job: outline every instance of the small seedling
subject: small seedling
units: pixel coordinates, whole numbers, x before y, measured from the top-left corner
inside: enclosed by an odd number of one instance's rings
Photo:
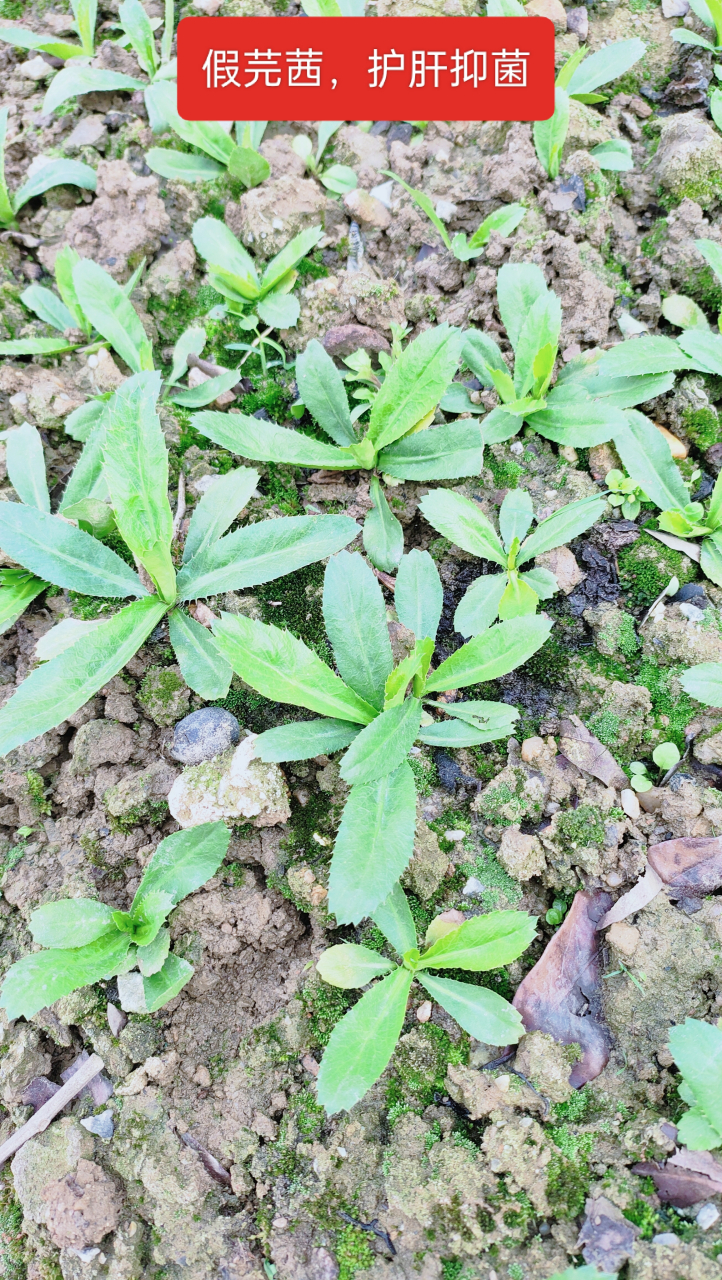
[[[50,949],[28,954],[9,968],[0,993],[0,1003],[10,1020],[19,1017],[32,1018],[37,1012],[79,988],[139,968],[146,1013],[154,1012],[173,999],[192,977],[194,969],[187,961],[170,952],[170,930],[163,925],[171,910],[184,898],[198,889],[216,873],[226,853],[230,834],[224,823],[218,821],[175,833],[161,841],[148,863],[129,912],[117,911],[94,899],[76,898],[46,903],[31,914],[28,926],[36,944]]]
[[[558,927],[563,921],[568,909],[568,904],[564,899],[556,898],[553,902],[552,907],[546,912],[545,917],[547,923],[554,927]]]
[[[292,634],[241,615],[224,614],[213,626],[214,639],[225,660],[247,685],[277,702],[308,708],[323,718],[268,729],[255,740],[254,753],[263,761],[283,763],[348,748],[340,763],[340,776],[350,787],[331,861],[328,906],[340,923],[358,922],[372,913],[404,871],[413,853],[417,800],[413,773],[407,757],[414,741],[446,749],[475,745],[509,736],[519,711],[503,703],[459,700],[441,704],[435,694],[497,678],[527,660],[547,639],[552,625],[548,618],[529,616],[500,623],[464,645],[432,671],[430,665],[444,597],[438,571],[429,553],[415,550],[402,558],[394,587],[398,619],[415,635],[414,651],[395,665],[390,645],[384,599],[377,579],[359,553],[332,556],[324,572],[323,615],[338,674]],[[441,712],[444,719],[432,719],[432,711]]]
[[[226,533],[257,487],[259,472],[245,467],[224,474],[196,505],[185,539],[178,533],[183,509],[174,521],[168,498],[168,456],[156,406],[161,383],[160,373],[144,372],[129,377],[106,402],[99,402],[101,413],[88,433],[84,449],[63,494],[58,513],[52,515],[40,434],[28,423],[6,435],[8,476],[21,501],[0,503],[0,548],[34,577],[15,576],[0,588],[0,617],[7,626],[48,583],[97,598],[137,598],[106,620],[84,622],[67,617],[42,637],[37,653],[43,664],[34,669],[0,711],[0,755],[60,723],[81,706],[126,664],[164,617],[168,619],[169,637],[186,684],[207,701],[226,697],[233,672],[207,629],[187,611],[189,602],[273,580],[336,552],[358,534],[358,526],[346,515],[269,519]],[[143,578],[101,540],[113,531],[123,539]]]
[[[9,107],[3,107],[0,111],[0,228],[15,228],[18,213],[30,200],[52,188],[67,184],[95,192],[97,181],[95,171],[89,166],[78,161],[62,159],[49,159],[12,194],[8,190],[5,178],[5,144]]]
[[[293,139],[291,145],[296,154],[304,161],[307,171],[318,178],[327,190],[337,195],[343,195],[358,186],[357,176],[351,167],[339,164],[332,165],[325,169],[321,169],[321,161],[327,145],[333,135],[344,122],[340,121],[323,121],[318,124],[317,147],[315,153],[311,141],[306,134],[298,134]]]
[[[646,495],[633,479],[624,476],[624,473],[617,469],[613,469],[605,476],[605,483],[608,489],[607,500],[610,506],[621,509],[622,516],[628,520],[635,520],[641,509],[641,502],[647,500]]]
[[[672,39],[682,44],[693,45],[718,54],[722,51],[722,3],[718,0],[690,0],[690,6],[697,17],[716,34],[714,44],[701,35],[684,27],[677,28],[671,32]]]
[[[413,188],[396,174],[390,171],[384,171],[386,176],[390,177],[408,192],[417,206],[424,212],[438,232],[446,249],[462,262],[480,256],[493,230],[504,236],[510,236],[523,220],[527,209],[521,204],[503,205],[486,218],[468,241],[465,232],[457,232],[451,240],[443,222],[436,210],[431,199],[423,192]]]
[[[683,1024],[671,1027],[669,1035],[669,1049],[683,1077],[683,1082],[678,1087],[679,1097],[691,1107],[678,1122],[678,1141],[692,1150],[713,1150],[722,1146],[722,1030],[716,1025],[687,1017]]]
[[[661,771],[665,775],[679,763],[681,757],[678,747],[672,742],[658,744],[652,753],[652,758],[654,762]],[[639,793],[649,791],[655,784],[648,776],[647,767],[643,762],[633,761],[629,766],[631,777],[631,784],[634,790]]]
[[[519,567],[536,557],[573,539],[590,527],[605,511],[605,498],[593,496],[565,506],[540,523],[530,536],[526,536],[534,518],[531,498],[526,490],[516,489],[508,492],[502,503],[499,514],[500,538],[477,504],[457,493],[447,490],[432,490],[421,499],[420,506],[429,523],[463,550],[501,566],[502,573],[481,575],[471,584],[458,606],[454,618],[454,627],[463,636],[477,635],[489,627],[497,616],[504,620],[535,613],[540,600],[550,599],[560,589],[554,574],[540,566],[520,572]]]
[[[495,1045],[516,1044],[525,1031],[520,1014],[506,1000],[488,988],[437,976],[429,970],[450,969],[479,973],[510,963],[525,951],[535,935],[536,918],[514,911],[499,911],[471,918],[460,925],[439,916],[429,925],[421,951],[406,896],[398,884],[371,916],[402,961],[398,965],[365,947],[350,943],[327,948],[316,965],[322,980],[342,989],[364,987],[378,977],[383,980],[374,984],[335,1027],[323,1056],[318,1078],[318,1098],[329,1114],[349,1109],[364,1096],[386,1068],[402,1030],[411,986],[417,979],[428,995],[476,1039]]]
[[[603,975],[604,979],[608,979],[619,976],[627,976],[630,980],[638,989],[643,994],[645,994],[644,989],[639,979],[635,977],[623,962],[619,960],[619,969]],[[646,975],[640,974],[641,979],[644,980]]]

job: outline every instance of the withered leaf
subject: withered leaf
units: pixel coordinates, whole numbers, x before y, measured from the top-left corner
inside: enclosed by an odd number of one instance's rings
[[[651,1161],[645,1161],[632,1166],[632,1172],[641,1176],[652,1176],[660,1200],[680,1208],[684,1208],[709,1198],[720,1190],[720,1185],[701,1173],[674,1166],[668,1162],[664,1165]]]
[[[586,727],[576,714],[562,720],[560,728],[560,751],[566,758],[580,769],[603,782],[607,786],[622,788],[628,786],[629,780],[610,752]]]
[[[670,897],[689,896],[698,897],[722,887],[722,837],[682,837],[649,846],[648,861],[670,890]]]
[[[573,1066],[568,1080],[576,1089],[599,1075],[608,1061],[611,1047],[610,1033],[601,1019],[600,1007],[601,967],[599,953],[601,941],[597,931],[598,922],[612,905],[611,895],[603,891],[577,893],[565,920],[546,948],[540,959],[519,986],[512,1004],[520,1013],[527,1031],[542,1030],[564,1044],[579,1043],[583,1057]]]
[[[614,923],[624,920],[628,916],[639,911],[655,898],[664,886],[664,882],[652,866],[648,863],[644,874],[630,890],[619,898],[612,908],[602,917],[597,927],[599,931]]]
[[[578,1242],[586,1262],[606,1272],[617,1272],[632,1255],[634,1243],[641,1230],[625,1218],[619,1208],[603,1196],[596,1199],[589,1199],[586,1203],[586,1218],[579,1233]]]

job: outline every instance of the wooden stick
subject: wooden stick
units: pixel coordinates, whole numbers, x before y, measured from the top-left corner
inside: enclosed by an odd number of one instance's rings
[[[0,1147],[0,1165],[3,1163],[31,1138],[44,1131],[52,1120],[104,1067],[104,1062],[98,1055],[94,1054],[82,1064],[64,1086],[50,1099]]]

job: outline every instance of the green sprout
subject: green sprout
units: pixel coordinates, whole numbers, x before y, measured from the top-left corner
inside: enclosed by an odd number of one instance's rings
[[[307,171],[319,179],[325,188],[336,195],[343,195],[357,187],[358,181],[355,171],[346,165],[334,164],[325,169],[320,168],[323,154],[332,136],[344,122],[340,121],[323,121],[318,124],[317,147],[315,153],[311,141],[306,134],[297,134],[291,142],[292,149],[304,161]]]
[[[641,502],[647,500],[645,494],[635,481],[617,469],[613,469],[605,476],[605,482],[609,492],[607,498],[609,505],[615,508],[620,508],[625,519],[635,520],[641,508]]]

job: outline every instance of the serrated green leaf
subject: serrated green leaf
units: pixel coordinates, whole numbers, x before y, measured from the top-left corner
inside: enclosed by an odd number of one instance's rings
[[[438,403],[452,379],[458,365],[463,338],[462,332],[445,324],[429,328],[408,346],[390,370],[373,404],[368,432],[368,437],[378,450],[391,444],[416,426]]]
[[[599,369],[602,374],[616,377],[621,376],[625,377],[669,372],[689,367],[690,362],[677,340],[661,336],[643,336],[620,343],[603,352],[599,361]]]
[[[404,761],[396,771],[374,782],[352,787],[345,808],[335,845],[330,874],[328,906],[339,923],[356,923],[373,912],[388,895],[410,861],[413,851],[416,816],[416,795],[413,776],[408,762]]]
[[[507,558],[503,547],[492,525],[477,505],[461,495],[449,490],[432,490],[421,499],[420,506],[426,519],[440,532],[461,548],[473,555],[490,560],[506,568]]]
[[[86,533],[53,515],[22,504],[5,502],[0,505],[0,546],[13,559],[37,575],[62,587],[95,596],[112,597],[143,596],[147,594],[136,574],[115,552]]]
[[[584,449],[608,441],[617,429],[625,426],[625,416],[611,404],[603,400],[596,401],[581,388],[569,384],[553,388],[546,398],[546,407],[533,415],[533,429],[556,443]],[[483,427],[485,438],[489,440],[486,419]]]
[[[122,289],[107,272],[90,259],[81,259],[73,270],[73,281],[79,303],[83,311],[101,335],[106,338],[134,373],[153,369],[152,347],[138,316]]]
[[[261,733],[254,742],[254,755],[265,762],[285,762],[312,758],[321,754],[331,754],[349,745],[359,733],[359,725],[337,719],[324,718],[316,720],[294,723],[279,726]]]
[[[118,15],[122,29],[129,38],[138,61],[143,71],[152,79],[158,66],[153,30],[145,10],[138,0],[123,0],[118,9]]]
[[[86,898],[75,898],[46,903],[32,912],[28,925],[36,943],[49,948],[78,948],[96,940],[113,928],[111,909],[101,902]]]
[[[715,1025],[687,1017],[683,1023],[669,1029],[669,1048],[686,1084],[692,1089],[696,1102],[695,1112],[704,1119],[717,1136],[713,1146],[722,1146],[722,1030]],[[696,1137],[702,1136],[698,1132],[687,1136]],[[689,1121],[690,1129],[695,1121]]]
[[[416,928],[405,893],[397,882],[386,899],[375,908],[371,918],[400,956],[417,946]]]
[[[380,711],[383,707],[385,682],[393,667],[393,656],[389,638],[384,600],[377,579],[359,554],[342,551],[329,560],[324,576],[323,607],[324,621],[338,671],[345,683],[370,705]]]
[[[709,537],[704,538],[700,546],[700,567],[705,576],[718,585],[722,585],[722,541],[718,530]]]
[[[250,189],[258,185],[270,176],[271,169],[269,163],[265,158],[252,148],[237,146],[230,154],[228,160],[228,170],[231,177],[238,179],[246,189]]]
[[[267,265],[261,278],[261,287],[262,295],[267,294],[277,286],[283,279],[310,250],[315,247],[324,234],[323,228],[320,224],[304,230],[290,240],[284,247]]]
[[[136,958],[141,974],[145,977],[149,977],[157,973],[161,970],[168,955],[170,947],[170,931],[166,928],[160,928],[152,942],[137,948]]]
[[[161,1008],[177,995],[193,975],[194,969],[187,961],[171,953],[167,957],[160,971],[149,977],[144,977],[143,983],[145,998],[146,1012],[152,1013]]]
[[[496,993],[487,988],[453,980],[417,973],[418,979],[429,995],[449,1013],[461,1027],[476,1039],[495,1045],[505,1045],[519,1042],[525,1030],[521,1016],[513,1006]]]
[[[678,336],[678,345],[696,366],[719,376],[722,372],[722,335],[709,332],[697,328],[686,330]]]
[[[22,614],[32,600],[44,590],[48,584],[43,580],[23,570],[2,569],[0,573],[0,635],[4,634]]]
[[[534,387],[536,375],[535,361],[538,354],[547,346],[551,348],[551,364],[553,364],[557,348],[561,324],[561,303],[556,294],[548,290],[536,298],[528,312],[521,327],[515,348],[514,386],[518,398],[525,398]]]
[[[311,339],[304,352],[298,355],[296,361],[296,377],[299,395],[309,412],[336,444],[343,446],[355,444],[357,437],[351,420],[345,386],[339,372],[328,354],[316,339]]]
[[[73,618],[66,618],[57,624],[38,641],[35,647],[35,655],[39,660],[46,661],[53,659],[70,647],[84,635],[94,630],[102,624],[102,619],[84,621]]]
[[[399,621],[415,634],[417,641],[426,637],[435,639],[443,606],[443,589],[436,565],[428,552],[413,548],[409,554],[402,557],[397,574],[394,601]]]
[[[566,544],[590,527],[605,513],[606,499],[593,495],[587,498],[566,505],[538,524],[531,534],[522,545],[517,556],[517,563],[521,565],[549,550]]]
[[[161,841],[149,862],[134,897],[131,912],[134,916],[142,911],[144,900],[152,894],[164,893],[174,905],[198,889],[214,875],[225,858],[231,833],[223,822],[213,822],[177,832]]]
[[[540,600],[533,588],[524,581],[515,570],[509,571],[507,584],[499,602],[498,611],[500,619],[504,621],[529,615],[534,614]]]
[[[486,388],[490,388],[494,385],[492,372],[508,373],[508,368],[498,345],[493,338],[482,330],[470,329],[465,332],[461,356],[463,362]],[[509,283],[511,288],[513,281],[513,277]]]
[[[484,575],[476,579],[467,590],[457,607],[454,618],[454,628],[465,638],[479,634],[490,627],[498,615],[499,604],[506,588],[508,578],[505,570],[501,573]]]
[[[633,168],[634,164],[630,143],[624,139],[614,138],[599,144],[589,152],[596,159],[601,169],[609,171],[627,171]]]
[[[380,451],[377,464],[381,471],[395,477],[420,481],[451,479],[480,475],[482,463],[484,438],[479,423],[463,420],[410,434]]]
[[[201,554],[218,541],[248,503],[259,481],[260,475],[255,469],[242,467],[234,469],[219,477],[202,496],[199,503],[194,508],[184,546],[183,557],[184,564],[197,555]]]
[[[51,324],[61,332],[75,325],[75,318],[60,298],[49,289],[33,283],[20,296],[21,301],[41,319],[46,323]]]
[[[150,89],[146,88],[146,95],[152,95],[154,109],[173,131],[186,142],[197,147],[225,166],[235,148],[235,143],[219,122],[185,121],[179,114],[177,108],[177,84],[157,79]]]
[[[214,634],[221,650],[240,677],[259,692],[275,701],[305,707],[322,715],[363,724],[369,723],[376,717],[377,711],[357,695],[300,640],[280,628],[239,615],[224,614],[214,626]]]
[[[78,461],[71,475],[62,498],[59,509],[62,514],[79,503],[88,500],[103,502],[109,497],[107,482],[104,472],[104,454],[107,419],[103,413],[91,431]]]
[[[391,511],[377,476],[373,475],[370,484],[370,495],[373,506],[366,516],[363,529],[363,543],[365,551],[375,567],[383,571],[390,572],[396,568],[402,556],[404,543],[403,528]]]
[[[43,100],[42,115],[49,115],[65,102],[78,96],[93,92],[105,92],[122,90],[131,92],[147,87],[146,82],[117,72],[85,66],[75,66],[71,63],[60,71],[52,80]]]
[[[478,635],[449,657],[427,679],[425,692],[457,688],[498,678],[520,666],[539,649],[549,636],[552,626],[551,620],[535,615],[503,622]]]
[[[344,781],[353,784],[370,783],[396,770],[405,759],[417,735],[420,726],[422,706],[418,699],[412,697],[386,710],[360,732],[352,743],[342,761],[340,772]]]
[[[377,1080],[389,1062],[402,1028],[413,975],[404,969],[398,970],[374,985],[335,1027],[324,1053],[317,1084],[317,1097],[329,1115],[351,1108]]]
[[[205,411],[192,415],[191,425],[201,433],[236,455],[254,460],[270,462],[289,462],[301,466],[336,469],[358,469],[358,461],[345,451],[294,431],[242,414],[231,415],[213,411]]]
[[[169,628],[170,640],[177,658],[183,678],[189,687],[207,701],[225,698],[228,693],[233,673],[230,665],[220,652],[212,636],[206,628],[180,610],[174,609],[169,616]]]
[[[29,1019],[41,1009],[52,1005],[55,1001],[79,988],[93,983],[116,972],[123,961],[130,945],[130,938],[114,930],[83,947],[66,950],[50,950],[28,954],[11,966],[6,975],[0,994],[0,1005],[5,1009],[9,1020],[22,1016]]]
[[[494,912],[472,918],[453,931],[446,934],[424,953],[420,962],[421,968],[459,968],[475,972],[495,969],[512,962],[527,949],[535,935],[536,919],[521,911],[492,911]]]
[[[627,471],[648,497],[664,510],[687,506],[689,495],[681,475],[672,457],[669,445],[664,437],[644,415],[634,410],[625,412],[625,428],[615,432],[614,439],[615,446]]]
[[[50,513],[50,501],[45,472],[45,461],[42,440],[36,428],[25,421],[20,427],[7,432],[6,438],[7,460],[7,470],[10,481],[23,503],[33,508],[46,513]]]
[[[317,972],[326,983],[344,989],[365,986],[376,977],[387,973],[394,968],[391,962],[377,952],[356,944],[348,943],[330,947],[323,952],[316,965]]]

